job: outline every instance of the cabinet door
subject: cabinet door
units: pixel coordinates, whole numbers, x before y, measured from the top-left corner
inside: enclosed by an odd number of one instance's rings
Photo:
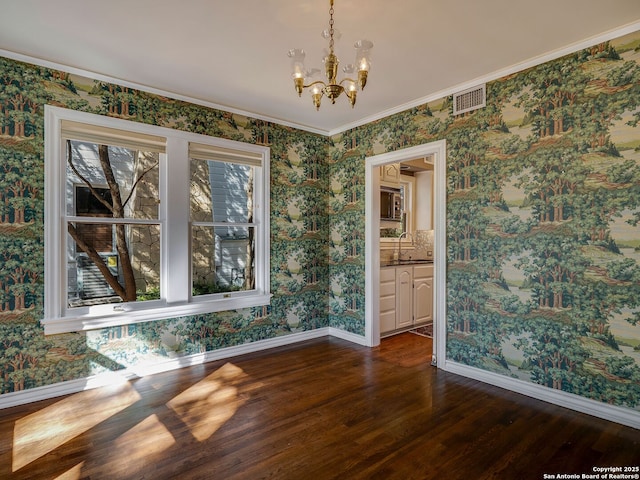
[[[395,163],[393,164],[381,165],[381,180],[386,182],[397,183],[400,181],[400,163]]]
[[[379,315],[380,321],[380,332],[383,333],[389,332],[395,330],[396,326],[396,297],[395,293],[396,285],[395,268],[383,268],[380,272],[380,311]]]
[[[413,281],[414,282],[414,296],[413,301],[414,317],[414,321],[417,325],[419,323],[432,322],[433,320],[433,277]]]
[[[396,271],[396,328],[400,328],[412,325],[413,323],[413,307],[412,303],[413,291],[413,271],[412,267],[398,267]]]

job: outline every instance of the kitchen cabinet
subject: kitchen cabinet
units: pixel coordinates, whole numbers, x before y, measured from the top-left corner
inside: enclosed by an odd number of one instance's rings
[[[414,324],[419,324],[428,323],[433,321],[433,265],[428,266],[414,266],[413,279],[413,316]]]
[[[399,163],[394,163],[380,166],[380,177],[381,181],[394,184],[399,184],[401,171]]]
[[[413,266],[403,266],[401,267],[396,267],[396,328],[401,328],[413,325],[413,309],[412,305],[413,295]]]
[[[433,265],[410,264],[406,265],[385,267],[380,268],[380,331],[382,335],[398,330],[399,331],[405,330],[413,326],[433,322]]]
[[[415,205],[415,228],[418,230],[433,230],[433,214],[434,210],[433,193],[433,171],[425,171],[423,172],[417,172],[414,177],[415,181],[415,187],[417,194]]]
[[[382,268],[380,271],[380,291],[379,289],[380,301],[379,315],[380,319],[380,331],[382,332],[393,331],[396,327],[396,275],[396,268]]]

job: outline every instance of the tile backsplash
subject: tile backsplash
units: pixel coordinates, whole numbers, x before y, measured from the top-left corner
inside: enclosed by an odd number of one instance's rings
[[[404,259],[410,257],[417,260],[433,260],[433,230],[416,230],[413,235],[406,239],[402,239],[402,253]],[[380,259],[381,263],[388,262],[397,259],[398,247],[397,240],[393,243],[387,243],[381,244],[380,251]]]

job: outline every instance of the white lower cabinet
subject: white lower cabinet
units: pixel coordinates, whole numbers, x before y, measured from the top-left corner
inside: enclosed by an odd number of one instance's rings
[[[383,334],[415,325],[427,323],[433,320],[433,265],[404,265],[402,266],[384,267],[380,269],[380,332]]]
[[[413,316],[415,324],[429,323],[433,321],[433,266],[414,266],[413,291]]]
[[[395,268],[382,268],[380,271],[380,289],[379,293],[380,297],[380,331],[385,332],[394,330],[396,327],[396,272]]]
[[[402,267],[396,267],[396,328],[401,328],[413,325],[413,309],[412,305],[413,301],[413,266],[404,266]]]

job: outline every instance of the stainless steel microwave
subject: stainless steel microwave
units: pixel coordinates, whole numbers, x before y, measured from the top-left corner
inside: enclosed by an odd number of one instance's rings
[[[402,219],[402,189],[383,186],[380,189],[380,219],[386,221],[396,221],[400,222]]]

